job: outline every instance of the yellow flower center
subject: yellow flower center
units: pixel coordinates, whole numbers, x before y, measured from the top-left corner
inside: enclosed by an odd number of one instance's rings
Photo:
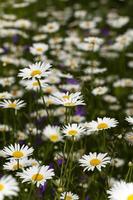
[[[52,88],[51,87],[47,87],[46,90],[47,93],[52,93]]]
[[[37,51],[42,52],[44,50],[40,47],[36,49]]]
[[[39,70],[33,70],[31,73],[32,78],[33,77],[37,75],[40,75],[42,72]]]
[[[20,164],[16,164],[13,166],[13,170],[15,170],[22,169],[22,165]]]
[[[65,103],[64,106],[68,107],[72,107],[76,105],[75,104],[71,102],[67,102],[69,103]]]
[[[92,159],[90,162],[90,163],[92,166],[96,166],[100,164],[101,162],[101,160],[97,159]]]
[[[35,174],[32,176],[32,180],[35,181],[40,181],[44,179],[44,176],[41,174]]]
[[[0,95],[0,99],[4,99],[5,97],[5,95]]]
[[[108,128],[108,124],[103,122],[103,123],[98,124],[97,129],[107,129]]]
[[[33,82],[33,86],[36,86],[34,87],[38,86],[39,86],[39,85],[38,81],[34,81],[36,82]]]
[[[32,166],[37,166],[37,162],[32,162]]]
[[[65,200],[72,200],[72,197],[70,196],[66,196]]]
[[[50,25],[49,24],[48,29],[53,29],[53,25]]]
[[[49,105],[53,103],[52,99],[48,99],[47,104]]]
[[[17,105],[15,104],[17,103],[11,103],[7,106],[10,108],[11,108],[15,109]]]
[[[15,158],[22,158],[24,156],[23,152],[19,151],[14,151],[16,152],[13,152],[12,156]]]
[[[58,141],[59,137],[57,134],[54,134],[50,136],[50,140],[53,142],[54,142]]]
[[[132,141],[133,140],[133,136],[128,136],[128,139]]]
[[[3,190],[5,186],[4,185],[0,183],[0,191],[2,191]]]
[[[62,98],[65,100],[69,100],[70,96],[68,95],[64,95]]]
[[[69,135],[74,136],[78,134],[77,130],[69,130],[68,133]]]
[[[128,196],[127,200],[133,200],[133,194],[132,194]]]

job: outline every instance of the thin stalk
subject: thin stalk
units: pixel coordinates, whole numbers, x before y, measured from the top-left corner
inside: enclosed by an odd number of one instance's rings
[[[129,166],[129,168],[126,175],[125,180],[127,182],[129,177],[130,177],[131,166],[130,168]]]
[[[68,155],[67,161],[65,166],[63,179],[64,179],[67,171],[67,167],[68,168],[71,155],[73,155],[73,151],[74,143],[74,137],[73,139],[70,151]],[[66,184],[67,180],[65,181],[64,182],[64,186]],[[70,180],[68,180],[68,181],[69,181]]]
[[[74,141],[74,137],[73,136],[72,141],[71,154],[70,155],[71,157],[69,166],[68,177],[67,186],[66,184],[67,191],[69,188],[70,180],[72,171],[73,157]]]
[[[49,123],[51,124],[51,122],[49,112],[47,108],[47,106],[44,98],[41,84],[39,79],[37,79],[39,86],[42,99],[44,107],[46,111]]]
[[[60,184],[60,187],[63,183],[62,177],[63,175],[63,171],[65,164],[65,155],[67,143],[67,140],[66,140],[64,145],[63,154],[63,162],[61,168],[60,182],[59,186]]]
[[[29,193],[27,200],[30,200],[30,196],[31,197],[34,186],[34,184],[31,184],[30,190]]]
[[[68,121],[68,107],[66,107],[65,118],[65,122],[67,125]]]

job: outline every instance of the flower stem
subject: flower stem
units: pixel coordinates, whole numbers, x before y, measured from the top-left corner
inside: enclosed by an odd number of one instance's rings
[[[34,186],[34,184],[31,184],[30,190],[29,193],[27,200],[30,200],[30,196],[31,197]]]
[[[43,103],[44,106],[46,111],[49,123],[51,124],[51,122],[49,112],[47,108],[47,106],[44,98],[41,84],[39,79],[37,79],[39,86],[42,99]]]

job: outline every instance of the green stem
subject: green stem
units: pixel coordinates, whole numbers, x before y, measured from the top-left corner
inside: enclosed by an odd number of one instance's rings
[[[66,116],[65,121],[66,125],[68,122],[68,108],[66,106],[66,110],[65,115]]]
[[[70,151],[68,155],[67,161],[65,166],[63,180],[64,178],[67,180],[65,181],[64,182],[64,187],[67,182],[67,188],[69,185],[70,180],[70,176],[69,174],[68,179],[66,179],[68,178],[64,176],[66,176],[67,172],[66,174],[68,167],[68,166],[72,167],[71,166],[71,162],[70,162],[70,166],[69,164],[69,162],[72,155],[73,158],[73,154],[74,140],[74,136],[73,139]],[[71,170],[71,169],[70,168],[70,170]]]
[[[130,168],[129,166],[129,168],[126,175],[125,180],[127,182],[130,175],[131,166]]]
[[[48,111],[46,103],[44,97],[41,84],[39,79],[37,79],[39,86],[42,99],[44,107],[46,111],[49,123],[51,124],[50,116]]]
[[[63,182],[62,178],[63,174],[63,170],[65,165],[65,155],[67,143],[67,140],[66,140],[64,145],[63,154],[63,162],[61,168],[60,182],[59,186],[62,186]]]
[[[30,196],[31,197],[34,186],[34,184],[31,184],[30,190],[29,193],[27,200],[30,200]]]

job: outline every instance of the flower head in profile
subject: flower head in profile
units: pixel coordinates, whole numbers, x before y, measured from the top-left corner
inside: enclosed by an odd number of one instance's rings
[[[73,107],[79,105],[83,105],[85,104],[83,100],[83,98],[81,94],[81,92],[71,93],[69,95],[68,91],[67,93],[62,93],[56,92],[58,93],[55,93],[52,97],[55,103],[55,104],[64,105],[66,107]]]
[[[10,109],[14,109],[17,113],[17,110],[19,110],[23,107],[25,107],[26,103],[24,103],[24,101],[19,99],[17,100],[4,100],[1,102],[0,103],[0,107],[4,108],[5,109],[9,108]]]
[[[77,194],[73,194],[73,193],[69,191],[70,192],[65,192],[61,193],[60,200],[78,200],[79,198]]]
[[[125,140],[130,144],[128,145],[133,145],[133,132],[128,132],[130,133],[126,133],[125,138]]]
[[[100,46],[103,44],[104,40],[102,38],[94,37],[88,37],[84,39],[87,44],[88,42],[88,46],[90,51],[94,51],[94,52],[99,50]]]
[[[40,89],[39,83],[40,82],[41,87],[44,88],[48,86],[48,83],[47,85],[46,80],[41,80],[40,79],[38,83],[38,80],[34,79],[29,79],[31,80],[25,80],[21,82],[23,86],[24,85],[25,86],[27,90],[32,90],[36,91]]]
[[[104,86],[105,87],[99,87],[95,88],[92,90],[92,94],[95,96],[100,95],[104,95],[106,92],[107,94],[108,88]]]
[[[130,124],[133,125],[133,117],[129,116],[124,119]]]
[[[106,192],[110,195],[109,196],[108,198],[111,200],[133,200],[133,184],[132,182],[128,183],[127,183],[123,181],[119,181],[119,182],[117,181],[112,187],[111,189]]]
[[[22,158],[24,159],[20,159],[18,163],[16,159],[10,159],[10,161],[5,163],[3,166],[4,170],[11,171],[15,171],[19,169],[22,169],[28,166],[29,166],[29,162],[27,158]]]
[[[51,66],[48,62],[44,61],[46,62],[37,62],[34,64],[28,65],[30,66],[23,69],[21,69],[19,74],[17,75],[20,77],[22,77],[22,79],[31,79],[35,78],[33,79],[37,78],[39,79],[47,77],[50,73],[50,70]]]
[[[1,178],[0,179],[0,200],[2,200],[6,197],[14,197],[18,195],[19,189],[18,184],[14,178],[12,176],[8,175],[9,176],[4,176]]]
[[[24,170],[22,172],[18,172],[17,175],[18,176],[22,179],[22,182],[26,182],[36,184],[38,188],[40,185],[44,185],[44,184],[48,179],[52,179],[52,178],[54,175],[54,170],[49,168],[49,166],[46,166],[42,165],[44,166],[34,166]]]
[[[97,121],[92,120],[94,121],[88,123],[87,125],[88,131],[97,131],[109,129],[113,127],[116,127],[118,123],[118,121],[113,118],[103,117],[105,118],[97,118]]]
[[[111,162],[110,156],[109,158],[107,155],[107,153],[99,153],[99,154],[95,152],[93,153],[89,153],[89,155],[83,155],[81,159],[79,160],[80,166],[84,167],[84,171],[93,171],[96,167],[100,172],[101,170],[101,168],[106,166],[107,164]]]
[[[6,92],[0,92],[0,99],[11,99],[12,98],[12,94],[8,93],[10,92],[4,91]]]
[[[26,157],[31,156],[34,150],[31,146],[30,148],[26,145],[24,145],[20,146],[20,144],[17,144],[13,145],[15,146],[11,145],[7,147],[4,147],[2,151],[1,150],[1,154],[5,157],[12,159],[12,158],[17,159],[21,159]]]

